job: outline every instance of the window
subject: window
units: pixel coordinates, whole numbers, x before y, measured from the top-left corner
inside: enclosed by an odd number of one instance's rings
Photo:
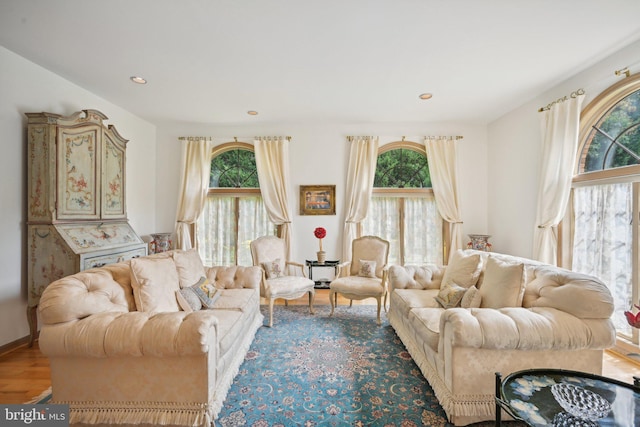
[[[577,172],[573,182],[571,212],[572,235],[570,248],[572,269],[599,277],[611,290],[614,299],[615,309],[613,319],[618,335],[618,348],[633,345],[638,351],[638,331],[627,324],[623,312],[630,309],[633,303],[638,303],[640,281],[637,261],[640,255],[638,233],[640,210],[640,75],[629,77],[608,89],[590,103],[582,113],[580,127],[580,148]]]
[[[198,220],[197,229],[198,249],[205,265],[253,265],[249,245],[251,241],[260,236],[276,234],[276,226],[270,222],[261,197],[253,148],[250,144],[238,143],[229,143],[215,147],[212,154],[209,191],[203,212]]]
[[[363,235],[376,235],[390,242],[389,264],[397,264],[401,265],[433,263],[442,264],[443,258],[443,222],[437,211],[435,200],[431,186],[431,182],[425,148],[420,144],[404,141],[385,145],[380,148],[375,173],[373,194],[367,216],[362,224]]]

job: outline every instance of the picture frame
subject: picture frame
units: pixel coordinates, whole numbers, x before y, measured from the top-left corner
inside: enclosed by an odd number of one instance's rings
[[[336,202],[335,195],[336,185],[300,185],[300,215],[335,215],[336,211]]]

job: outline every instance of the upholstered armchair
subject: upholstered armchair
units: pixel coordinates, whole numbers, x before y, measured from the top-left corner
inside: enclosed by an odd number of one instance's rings
[[[368,298],[377,298],[377,325],[381,324],[380,316],[382,297],[384,297],[384,305],[386,311],[386,301],[387,291],[386,287],[387,267],[389,248],[389,242],[375,236],[363,236],[352,241],[352,260],[340,264],[337,278],[330,283],[330,290],[329,297],[331,304],[331,316],[337,303],[337,293],[351,300],[350,305],[356,300],[360,300]]]
[[[263,236],[251,242],[250,246],[253,264],[262,268],[263,276],[260,293],[262,297],[269,300],[269,326],[273,326],[273,307],[275,299],[282,298],[286,301],[299,298],[305,294],[309,293],[309,312],[314,315],[313,302],[315,295],[314,282],[307,278],[302,264],[287,260],[286,241],[274,236]]]

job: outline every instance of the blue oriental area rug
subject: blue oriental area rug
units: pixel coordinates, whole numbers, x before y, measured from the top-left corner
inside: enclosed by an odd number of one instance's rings
[[[330,306],[316,306],[316,315],[310,315],[306,306],[274,306],[274,328],[264,327],[260,329],[228,394],[216,424],[224,427],[245,426],[259,427],[276,426],[437,426],[450,426],[431,388],[384,316],[382,326],[376,326],[376,306],[338,306],[333,317],[328,317]],[[263,314],[267,315],[267,306],[262,306]]]

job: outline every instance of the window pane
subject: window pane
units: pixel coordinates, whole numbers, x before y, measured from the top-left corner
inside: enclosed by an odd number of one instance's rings
[[[587,139],[589,141],[583,172],[587,172],[639,164],[640,160],[640,91],[636,91],[621,100],[609,111],[603,117],[593,128]]]
[[[409,149],[398,148],[390,150],[379,155],[377,159],[376,170],[374,180],[374,187],[379,188],[431,188],[431,183],[428,165],[426,156],[419,152]]]
[[[419,265],[429,263],[442,265],[442,221],[436,207],[435,198],[432,196],[425,198],[409,198],[405,199],[405,230],[404,234],[405,242],[405,248],[404,252],[405,260],[405,264],[412,264]]]
[[[211,166],[209,188],[259,188],[258,178],[254,152],[243,149],[235,149],[223,152],[212,159]]]
[[[239,207],[240,213],[238,223],[238,239],[239,243],[238,254],[238,265],[248,266],[252,265],[252,257],[250,251],[250,242],[261,236],[268,235],[275,235],[276,227],[269,219],[261,197],[256,196],[254,197],[242,197],[239,201]]]
[[[632,183],[621,183],[619,184],[586,186],[574,189],[574,205],[575,223],[573,257],[573,270],[596,276],[609,286],[614,298],[615,309],[613,319],[617,331],[630,337],[631,329],[625,318],[623,312],[630,309],[632,296]]]
[[[198,249],[204,264],[209,266],[228,265],[235,265],[235,206],[234,197],[225,197],[210,195],[207,198],[204,209],[198,221],[197,234]]]
[[[397,264],[401,264],[400,255],[400,248],[399,244],[400,230],[399,207],[400,199],[388,197],[372,197],[370,201],[368,214],[362,223],[363,235],[374,235],[390,242],[390,250],[388,260],[388,265]]]

